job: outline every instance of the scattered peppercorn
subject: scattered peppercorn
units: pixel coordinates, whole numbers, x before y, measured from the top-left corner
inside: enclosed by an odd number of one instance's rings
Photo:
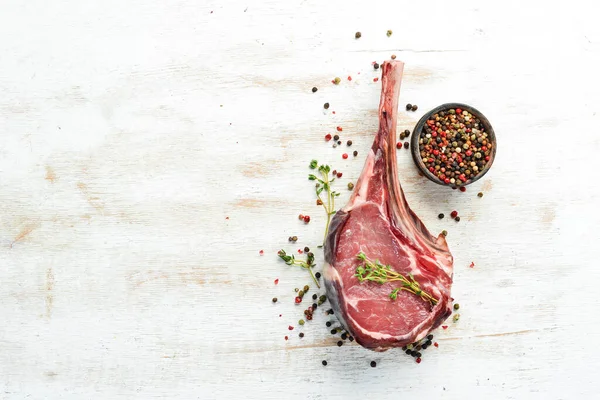
[[[318,307],[316,303],[313,303],[312,306],[312,311],[314,312],[317,308]]]
[[[455,322],[455,323],[459,321],[460,317],[460,314],[455,314],[453,317],[453,322]]]
[[[313,93],[317,92],[318,88],[317,90],[317,87],[313,87],[312,90]]]
[[[406,110],[409,111],[412,109],[412,104],[408,103],[406,106]]]
[[[333,139],[336,141],[340,140],[339,139],[339,134],[338,136],[337,134],[333,136]]]
[[[341,347],[343,344],[343,340],[342,342],[341,340],[337,342],[338,347]]]
[[[442,233],[442,235],[446,237],[448,234],[447,230],[444,230],[440,233]]]
[[[275,297],[272,299],[273,304],[274,303],[276,303],[278,299]]]
[[[484,193],[480,192],[476,195],[481,198],[482,196],[483,198],[483,194]]]
[[[306,215],[308,216],[304,216],[304,218],[303,218],[305,223],[309,223],[310,221],[310,216]]]
[[[411,131],[407,129],[403,132],[405,137],[409,137],[411,132],[409,132]]]
[[[292,242],[296,242],[298,239],[298,237],[296,236],[292,236]]]
[[[318,298],[317,294],[313,294],[312,299],[315,300]]]
[[[349,190],[353,190],[354,186],[355,185],[351,182],[349,182],[347,186]]]
[[[337,334],[337,329],[333,329],[329,332],[333,335]]]
[[[327,309],[327,314],[333,315],[334,313],[333,309],[329,309],[328,311]]]
[[[319,298],[319,300],[324,302],[325,300],[326,302],[327,297],[326,299],[326,295],[321,295]]]
[[[375,361],[371,361],[370,364],[371,367],[375,368],[376,366],[377,365]]]
[[[362,35],[361,32],[356,32],[355,34],[355,38],[357,39],[361,38]]]
[[[373,80],[373,82],[378,82],[379,78],[377,77],[376,76]]]
[[[301,297],[303,297],[305,293],[303,292],[305,291],[301,290],[298,292],[298,296]]]
[[[392,60],[396,59],[396,55],[394,54],[392,54],[391,57]]]
[[[413,112],[417,110],[418,108],[418,106],[416,105],[412,105],[411,109]]]
[[[420,356],[418,359],[417,357],[415,361],[420,364],[422,360],[421,360]]]
[[[406,141],[404,143],[404,148],[407,149],[409,148],[409,143],[410,142]]]
[[[392,30],[387,30],[387,33],[386,33],[389,38],[392,34]]]
[[[300,338],[303,338],[304,337],[304,333],[302,332],[300,332],[299,335]]]
[[[298,321],[299,325],[304,325],[305,323],[306,322],[302,319],[301,319]]]
[[[376,61],[373,65],[373,66],[375,70],[379,69],[380,66]]]
[[[327,365],[327,361],[325,360],[323,360],[322,363],[323,366],[326,366]]]
[[[351,341],[349,342],[352,342],[354,341],[354,338],[351,336],[350,335],[348,339]]]
[[[348,333],[344,333],[341,335],[341,339],[344,340],[346,340],[348,335],[346,334]]]
[[[399,139],[402,140],[406,137],[405,136],[404,132],[401,132],[399,136]]]
[[[460,306],[458,303],[455,303],[453,306],[454,310],[459,310]]]
[[[318,280],[321,276],[321,273],[319,272],[318,271],[315,275]]]
[[[442,213],[438,214],[438,218],[441,219],[445,218],[444,217],[444,215],[445,214]]]
[[[302,298],[298,296],[296,297],[295,298],[295,303],[298,304],[302,302]]]
[[[459,213],[455,210],[453,211],[452,211],[450,215],[452,217],[450,218],[455,218],[458,214]]]
[[[355,150],[353,153],[353,156],[356,157],[358,155],[358,151]]]
[[[343,159],[347,159],[348,158],[348,154],[347,153],[343,153],[342,156]]]
[[[325,140],[328,141],[330,141],[332,139],[332,135],[330,134],[326,134],[325,136]]]
[[[351,146],[353,142],[351,141],[353,140],[348,140],[346,144],[348,145],[346,146]]]
[[[401,149],[402,147],[402,142],[398,141],[396,145],[397,149]]]
[[[327,102],[325,103],[324,104],[324,109],[329,109],[329,105],[330,106],[328,102]]]
[[[338,177],[336,178],[341,178],[343,176],[342,172],[337,172],[336,176]],[[346,157],[343,158],[347,158],[347,154]]]
[[[460,216],[457,216],[454,218],[456,222],[459,222],[460,220]]]
[[[341,145],[342,141],[341,143],[341,140],[338,140],[337,144],[340,145]]]
[[[327,321],[326,324],[327,327],[329,327],[333,324],[332,323],[331,321]]]
[[[339,132],[343,131],[343,128],[341,126],[337,126],[336,128],[338,132],[339,130]]]
[[[427,338],[430,342],[433,338],[434,337],[433,334],[429,334],[427,337]]]
[[[407,355],[411,355],[412,351],[410,349],[406,349],[408,350],[405,350],[405,352]]]
[[[465,192],[466,191],[466,187],[464,186],[460,186],[459,189],[461,192]]]
[[[334,78],[333,83],[337,85],[341,82],[341,79],[339,77],[335,77],[337,78]]]

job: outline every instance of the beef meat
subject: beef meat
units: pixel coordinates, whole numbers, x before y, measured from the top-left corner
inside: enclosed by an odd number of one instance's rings
[[[382,91],[379,109],[379,129],[365,163],[363,170],[347,205],[337,212],[332,220],[324,248],[325,257],[324,278],[328,296],[337,317],[348,332],[364,347],[378,351],[406,345],[421,339],[438,326],[451,314],[451,289],[453,269],[453,259],[443,235],[434,237],[409,207],[399,183],[395,147],[398,100],[404,64],[398,61],[389,61],[382,65]],[[401,286],[399,282],[381,284],[369,281],[360,282],[355,275],[360,262],[357,258],[358,252],[364,252],[368,258],[379,261],[405,276],[411,273],[423,290],[439,300],[434,306],[419,296],[406,291],[400,291],[394,301],[388,296],[393,289]]]

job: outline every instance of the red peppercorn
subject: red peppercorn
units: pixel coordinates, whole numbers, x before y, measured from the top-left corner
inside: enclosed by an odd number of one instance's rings
[[[471,268],[473,268],[475,266],[474,262],[471,262],[469,266]]]
[[[298,254],[302,254],[303,253],[302,249],[299,249],[297,250]]]
[[[402,142],[397,142],[397,146],[396,144],[397,149],[398,149],[402,148]]]
[[[343,130],[342,127],[338,126],[336,127],[337,131],[341,131],[340,132]]]
[[[373,82],[376,82],[380,79],[377,77],[373,79]]]
[[[343,153],[342,156],[343,159],[347,159],[348,158],[348,154],[347,153]]]
[[[464,186],[462,186],[458,189],[462,192],[465,192],[466,191],[466,187]]]
[[[434,345],[436,348],[440,346],[439,345],[437,342],[434,342]]]
[[[439,156],[439,152],[436,148],[436,150],[433,150],[433,154],[437,156],[438,154]]]
[[[454,111],[457,111],[455,112],[459,114],[462,113],[462,109],[458,108]]]
[[[332,175],[337,175],[337,170],[333,170]]]
[[[452,211],[450,215],[452,217],[450,218],[455,218],[458,214],[459,213],[455,210],[453,211]]]
[[[289,327],[288,325],[288,330],[290,330],[290,331],[294,329],[294,327],[290,325]]]
[[[467,150],[465,154],[469,157],[472,155],[472,151],[471,150]]]
[[[445,325],[441,327],[444,329],[445,330],[449,327]]]
[[[312,320],[313,318],[311,314],[307,314],[306,317],[307,320]]]
[[[421,363],[421,358],[419,357],[417,358],[416,359],[415,361],[418,363]]]
[[[295,303],[298,304],[302,302],[302,298],[298,296],[296,297],[295,298]]]
[[[275,279],[274,282],[275,285],[277,285],[279,281],[279,279]]]
[[[347,79],[349,80],[347,81],[352,81],[352,77],[350,76],[349,75]]]
[[[339,172],[336,174],[337,178],[341,178],[343,176],[342,172]]]
[[[259,253],[259,255],[262,255],[260,256],[264,255],[264,250],[260,250]]]
[[[304,215],[300,214],[298,218],[301,220],[304,219]]]
[[[486,146],[482,146],[481,150],[485,152],[486,150],[487,152],[487,147]]]
[[[288,336],[285,336],[285,340],[287,341],[288,340]]]
[[[490,159],[489,155],[488,157],[487,155],[485,158],[485,161],[489,161]]]
[[[325,140],[328,141],[330,141],[332,139],[332,135],[330,134],[326,134],[325,136]]]
[[[445,180],[444,178],[444,183],[449,184],[450,183],[450,179],[446,178]]]
[[[430,135],[435,138],[436,137],[439,135],[435,132],[434,132]]]
[[[310,221],[310,216],[306,215],[305,217],[304,215],[304,221],[305,223],[309,223]]]
[[[433,173],[434,173],[435,170],[434,167],[429,167],[429,171]]]

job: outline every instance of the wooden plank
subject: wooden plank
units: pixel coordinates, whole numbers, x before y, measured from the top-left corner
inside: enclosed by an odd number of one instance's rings
[[[539,2],[464,3],[412,2],[347,3],[342,1],[166,2],[107,1],[95,4],[65,0],[58,2],[3,2],[0,20],[0,276],[0,398],[202,398],[406,398],[565,399],[594,396],[600,388],[594,372],[600,361],[595,282],[600,278],[593,250],[600,218],[595,209],[600,197],[592,162],[599,149],[597,75],[600,58],[600,34],[591,2],[578,1],[555,5]],[[433,233],[446,229],[455,261],[454,297],[461,305],[461,321],[435,334],[440,347],[428,349],[420,366],[397,350],[374,354],[354,344],[338,348],[324,321],[335,319],[320,313],[300,329],[301,308],[293,304],[294,288],[312,282],[304,271],[286,266],[276,258],[277,249],[319,245],[325,221],[306,176],[310,159],[317,158],[344,172],[340,185],[356,180],[375,131],[380,85],[370,63],[395,55],[406,63],[400,103],[419,104],[418,113],[401,112],[398,129],[411,129],[423,112],[447,101],[462,101],[482,110],[494,125],[500,146],[491,173],[464,192],[444,190],[418,176],[407,150],[398,151],[400,178],[409,203]],[[332,148],[322,137],[342,125],[344,141],[351,138],[353,147]],[[464,217],[460,223],[436,218],[455,209]],[[308,226],[296,219],[299,213],[312,215]],[[360,155],[343,160],[340,154],[353,150]],[[300,238],[294,247],[286,239],[292,234]],[[329,83],[336,75],[343,79],[339,87]],[[342,190],[341,205],[350,194]]]

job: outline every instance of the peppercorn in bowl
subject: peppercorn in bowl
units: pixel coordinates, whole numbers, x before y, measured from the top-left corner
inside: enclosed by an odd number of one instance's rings
[[[468,105],[457,103],[446,103],[435,108],[424,115],[415,126],[411,140],[412,156],[417,168],[429,179],[438,184],[455,188],[468,185],[476,181],[485,175],[492,166],[496,152],[496,137],[492,127],[487,118],[478,110]]]

